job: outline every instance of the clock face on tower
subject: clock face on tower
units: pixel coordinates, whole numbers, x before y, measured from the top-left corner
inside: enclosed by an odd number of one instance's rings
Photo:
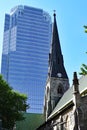
[[[62,76],[62,74],[61,73],[57,73],[57,75],[60,79]]]

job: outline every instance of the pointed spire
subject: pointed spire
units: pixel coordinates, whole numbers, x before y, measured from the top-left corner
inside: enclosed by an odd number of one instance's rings
[[[80,105],[80,100],[81,96],[80,98],[79,87],[79,82],[77,77],[77,73],[75,72],[74,71],[73,78],[73,92],[74,96],[73,94],[73,99],[75,106],[75,108],[78,108]]]
[[[79,85],[78,81],[77,74],[78,73],[74,72],[73,77],[73,85]]]
[[[67,74],[64,67],[63,58],[61,49],[59,37],[58,32],[56,20],[56,15],[55,10],[53,15],[54,17],[53,29],[52,38],[52,46],[51,53],[49,59],[50,63],[49,64],[50,68],[50,72],[49,73],[51,77],[57,77],[68,78]]]
[[[74,88],[73,86],[74,92],[72,93],[76,94],[79,93],[79,82],[77,77],[77,73],[75,72],[74,71],[73,78],[73,84]]]

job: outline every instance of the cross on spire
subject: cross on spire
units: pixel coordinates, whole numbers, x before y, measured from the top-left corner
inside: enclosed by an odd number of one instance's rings
[[[54,14],[52,15],[56,16],[56,10],[52,10],[54,11]]]

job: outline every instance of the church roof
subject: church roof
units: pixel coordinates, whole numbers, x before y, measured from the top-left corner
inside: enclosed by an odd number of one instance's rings
[[[56,106],[53,111],[48,118],[49,119],[53,117],[57,114],[61,112],[64,108],[70,104],[74,103],[73,102],[73,86],[71,87],[65,92],[63,96],[60,100]],[[80,94],[82,94],[86,91],[87,93],[87,76],[82,76],[79,80],[79,88]]]
[[[54,12],[54,21],[53,25],[52,40],[52,46],[51,53],[49,59],[50,64],[49,62],[50,66],[50,72],[49,72],[51,77],[58,77],[58,74],[62,76],[62,78],[68,78],[66,71],[64,67],[63,55],[62,54],[60,42],[59,37],[57,26],[56,19],[56,15]]]
[[[44,121],[44,117],[43,114],[31,113],[24,113],[25,120],[19,121],[16,122],[16,130],[36,130],[36,128],[40,126]]]

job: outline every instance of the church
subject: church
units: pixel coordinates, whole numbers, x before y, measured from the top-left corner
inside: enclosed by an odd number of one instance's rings
[[[73,84],[70,88],[69,81],[69,79],[66,71],[64,65],[64,61],[61,48],[58,31],[56,19],[56,15],[54,12],[54,19],[52,37],[52,43],[51,50],[49,56],[49,60],[48,75],[45,89],[44,104],[44,110],[45,122],[39,126],[36,130],[87,130],[87,76],[83,76],[79,79],[78,80],[77,74],[78,73],[74,72],[73,77]]]

